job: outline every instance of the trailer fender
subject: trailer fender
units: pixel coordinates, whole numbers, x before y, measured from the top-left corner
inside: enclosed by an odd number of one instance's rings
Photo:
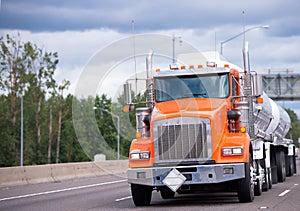
[[[253,146],[253,156],[254,160],[263,159],[264,159],[265,156],[263,155],[265,155],[264,148],[265,150],[264,145],[264,141],[262,140],[256,140],[252,142]]]
[[[290,144],[289,146],[288,144],[288,156],[295,156],[294,151],[294,144]]]

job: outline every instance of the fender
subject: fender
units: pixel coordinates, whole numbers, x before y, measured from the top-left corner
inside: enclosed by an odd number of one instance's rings
[[[261,139],[257,139],[259,140],[252,141],[253,149],[253,157],[255,160],[258,159],[264,159],[265,156],[263,155],[265,155],[264,150],[264,141]]]

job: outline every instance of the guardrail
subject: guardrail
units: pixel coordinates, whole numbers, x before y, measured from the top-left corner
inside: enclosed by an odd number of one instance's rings
[[[94,162],[85,162],[71,163],[53,164],[32,166],[14,167],[10,167],[0,168],[0,186],[5,185],[33,184],[37,183],[48,182],[56,182],[64,180],[78,178],[96,176],[111,174],[119,174],[126,173],[128,166],[128,160],[106,160],[108,161]]]

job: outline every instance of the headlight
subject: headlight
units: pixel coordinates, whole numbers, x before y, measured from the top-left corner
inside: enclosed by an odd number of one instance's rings
[[[230,156],[243,155],[243,147],[237,146],[233,147],[223,147],[222,150],[222,155],[225,156]]]
[[[150,158],[150,152],[146,151],[142,152],[131,152],[130,155],[130,159],[133,160],[149,160]]]

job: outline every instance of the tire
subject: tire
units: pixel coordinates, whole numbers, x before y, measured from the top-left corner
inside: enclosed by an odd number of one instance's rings
[[[296,156],[293,156],[293,160],[294,170],[294,174],[298,173],[297,172],[296,158]]]
[[[164,188],[160,190],[161,198],[164,199],[173,199],[175,195],[175,194],[176,193],[171,190],[167,188]]]
[[[294,167],[293,156],[286,156],[286,176],[287,176],[289,177],[294,175]]]
[[[271,167],[271,172],[272,184],[277,184],[278,182],[277,167],[277,165]]]
[[[238,197],[239,201],[243,203],[252,202],[254,199],[254,183],[252,179],[253,172],[252,174],[253,168],[252,156],[250,153],[249,158],[249,162],[245,163],[245,178],[242,179],[238,181]]]
[[[265,174],[264,183],[263,181],[262,187],[262,191],[267,191],[269,190],[270,178],[270,174],[269,169],[266,168],[265,161],[263,158],[261,161],[261,165],[264,170]]]
[[[134,202],[135,206],[148,206],[150,204],[152,196],[152,192],[153,188],[148,186],[133,184],[131,184],[131,190],[133,202]]]
[[[267,169],[268,173],[269,182],[268,186],[269,184],[269,189],[272,189],[272,183],[273,185],[272,177],[272,173],[271,168],[269,168]]]
[[[256,185],[254,187],[254,195],[256,196],[260,196],[262,193],[262,183],[258,178],[256,181]]]
[[[276,160],[277,168],[278,182],[284,182],[286,179],[286,174],[285,157],[284,152],[280,150],[276,152]]]
[[[262,181],[257,178],[256,181],[256,183],[254,187],[254,195],[256,196],[260,196],[262,193]],[[254,162],[255,166],[254,166],[256,173],[256,175],[261,176],[259,175],[260,169],[259,170],[260,166],[260,160],[254,161],[255,163]]]

